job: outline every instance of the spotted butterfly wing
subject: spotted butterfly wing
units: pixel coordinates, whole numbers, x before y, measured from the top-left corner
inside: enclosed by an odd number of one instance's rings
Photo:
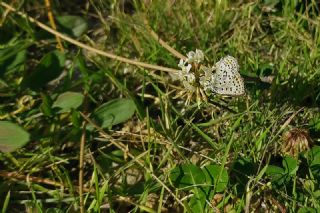
[[[245,94],[244,82],[239,72],[239,68],[237,60],[233,57],[231,56],[227,56],[223,58],[216,64],[216,71],[212,76],[212,91],[218,94],[232,96],[239,96]]]
[[[218,62],[216,64],[216,68],[217,72],[222,72],[226,71],[228,73],[238,73],[239,71],[239,66],[236,58],[235,58],[231,56],[227,56],[223,58]]]
[[[227,75],[227,77],[219,73],[215,73],[214,75],[213,73],[213,80],[212,91],[218,94],[222,95],[235,96],[239,96],[245,94],[245,92],[244,83],[242,78],[239,73],[231,74]]]

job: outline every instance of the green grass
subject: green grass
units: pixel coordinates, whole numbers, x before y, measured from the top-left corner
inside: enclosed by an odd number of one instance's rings
[[[320,150],[319,146],[320,128],[320,33],[319,4],[315,1],[266,0],[257,2],[237,1],[161,1],[100,1],[92,0],[86,3],[52,1],[52,9],[59,31],[89,46],[124,57],[151,64],[177,69],[179,60],[164,48],[148,32],[148,26],[173,48],[185,55],[190,51],[201,49],[205,54],[207,63],[212,66],[223,56],[231,55],[238,59],[241,75],[245,78],[246,95],[241,97],[224,97],[208,93],[208,101],[199,103],[194,99],[186,106],[183,85],[166,72],[146,69],[101,56],[62,40],[65,53],[57,51],[55,36],[41,29],[27,19],[0,6],[1,23],[0,34],[0,118],[23,128],[29,135],[28,143],[17,145],[12,152],[0,152],[0,206],[3,212],[80,212],[79,177],[79,165],[81,142],[85,142],[83,161],[83,209],[87,212],[282,212],[320,212]],[[15,1],[11,6],[49,25],[47,13],[43,2]],[[284,143],[302,143],[307,140],[310,144],[308,148],[302,148],[296,156],[282,153]],[[7,151],[8,144],[19,132],[1,132],[7,123],[3,122],[0,126],[0,150]],[[260,77],[275,77],[271,83],[261,82]],[[52,83],[61,73],[65,74]],[[71,21],[66,15],[74,16]],[[298,134],[293,136],[295,129]]]

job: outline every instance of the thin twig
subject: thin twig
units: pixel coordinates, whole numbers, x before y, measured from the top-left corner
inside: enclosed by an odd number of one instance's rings
[[[111,53],[103,51],[87,45],[71,38],[53,29],[22,12],[19,11],[7,4],[3,2],[0,2],[0,5],[14,12],[22,17],[27,19],[31,22],[35,24],[39,27],[48,32],[59,37],[64,40],[69,42],[77,46],[87,50],[106,57],[125,63],[142,67],[149,69],[158,70],[168,72],[175,72],[179,71],[179,70],[171,68],[155,65],[137,61],[115,55]]]
[[[6,18],[8,15],[10,11],[10,10],[6,8],[7,9],[3,12],[0,22],[0,26],[1,28],[4,23],[6,19]]]
[[[50,24],[52,28],[52,29],[56,30],[57,29],[54,19],[51,6],[50,0],[45,0],[45,5],[47,10],[47,14]],[[57,46],[63,53],[64,51],[64,50],[61,40],[59,36],[55,35],[57,42]]]
[[[84,206],[83,189],[83,185],[84,165],[84,152],[86,136],[86,121],[83,122],[83,127],[80,144],[80,149],[79,166],[79,188],[80,206],[80,212],[83,213],[84,213]]]
[[[147,30],[152,37],[159,42],[160,45],[166,49],[172,54],[176,57],[180,59],[184,59],[185,61],[186,57],[187,56],[185,56],[173,48],[167,43],[160,38],[157,34],[157,33],[152,30],[147,21],[148,20],[144,20],[145,25]]]
[[[87,122],[85,119],[83,122],[81,139],[80,143],[79,164],[79,194],[80,200],[79,198],[80,213],[84,213],[84,199],[83,195],[84,181],[83,182],[84,176],[84,156],[85,152],[86,134],[86,130]],[[84,94],[84,101],[83,114],[87,114],[88,108],[88,101],[87,96],[87,92],[85,89]]]
[[[34,183],[45,184],[58,187],[67,188],[69,188],[60,183],[47,178],[41,178],[32,176],[28,176],[29,181]],[[12,172],[0,171],[0,176],[4,178],[6,178],[12,180],[25,180],[27,179],[27,175],[20,174],[17,172]],[[83,191],[86,192],[94,192],[94,190],[91,190],[87,188],[83,188]]]

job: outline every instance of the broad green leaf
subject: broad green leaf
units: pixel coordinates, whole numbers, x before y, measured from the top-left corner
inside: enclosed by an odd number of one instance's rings
[[[308,159],[310,168],[314,176],[315,175],[318,179],[320,176],[320,146],[315,146],[310,150],[308,152]]]
[[[100,127],[105,128],[110,127],[126,121],[131,118],[134,114],[136,108],[134,102],[130,99],[114,99],[98,107],[92,115],[92,117],[94,120]]]
[[[279,185],[284,184],[282,183],[286,182],[290,181],[291,177],[296,174],[297,171],[299,166],[298,163],[297,159],[296,159],[289,157],[285,157],[282,162],[284,168],[272,165],[268,165],[266,172],[266,173],[271,179],[271,181]]]
[[[205,180],[205,175],[202,170],[198,167],[192,164],[183,164],[185,165],[180,165],[171,170],[170,176],[170,180],[174,186],[182,190],[192,190],[193,192],[193,196],[188,203],[192,212],[204,212],[205,208],[205,202],[206,196],[204,188]]]
[[[75,109],[79,107],[83,102],[84,97],[81,93],[73,92],[66,92],[61,94],[60,94],[56,100],[53,104],[53,107],[56,107],[61,109],[59,112],[61,113],[69,111],[72,109]]]
[[[314,146],[308,153],[308,157],[310,161],[310,166],[320,165],[320,146]]]
[[[6,121],[0,121],[0,151],[5,152],[11,152],[25,145],[29,140],[30,136],[28,132],[27,132],[22,128],[16,124]]]
[[[271,179],[271,181],[276,182],[279,184],[281,184],[284,180],[285,170],[283,168],[276,166],[272,165],[269,165],[267,168],[266,173]]]
[[[320,190],[317,190],[313,192],[313,196],[317,199],[319,199],[320,197]]]
[[[218,192],[224,191],[226,189],[229,179],[229,177],[226,169],[224,168],[221,169],[223,169],[220,177],[219,177],[221,166],[217,165],[208,165],[203,168],[203,172],[205,173],[206,177],[206,183],[209,185],[217,186],[216,187],[215,191]]]
[[[28,87],[34,90],[36,90],[44,86],[49,82],[53,80],[58,77],[62,73],[64,66],[65,60],[65,56],[62,52],[55,50],[45,55],[32,73],[28,74],[25,75],[23,80],[21,84],[22,84],[23,87]]]
[[[202,190],[198,189],[200,190],[194,190],[194,194],[193,195],[188,203],[188,206],[189,204],[191,211],[195,213],[206,212],[205,210],[206,202],[206,193]]]
[[[205,176],[202,170],[198,167],[192,164],[185,164],[176,167],[171,171],[170,175],[170,179],[174,186],[175,186],[180,189],[190,190],[190,186],[195,186],[201,184],[202,186],[205,182]]]
[[[315,213],[319,212],[315,209],[310,207],[304,207],[300,208],[297,212],[298,213]]]
[[[56,17],[57,23],[58,28],[63,32],[73,37],[78,37],[82,35],[83,33],[87,31],[88,27],[86,20],[79,16],[75,16],[67,15],[65,16],[58,16]]]
[[[291,157],[285,157],[282,162],[284,169],[285,167],[285,172],[286,174],[291,176],[296,174],[297,171],[299,166],[298,164],[298,160]]]
[[[137,114],[139,117],[141,119],[145,118],[146,114],[145,109],[139,98],[137,98],[135,94],[128,89],[123,82],[118,79],[111,70],[107,69],[103,69],[103,70],[106,74],[106,75],[113,83],[119,90],[124,91],[124,94],[129,98],[135,103],[135,107],[137,111]]]

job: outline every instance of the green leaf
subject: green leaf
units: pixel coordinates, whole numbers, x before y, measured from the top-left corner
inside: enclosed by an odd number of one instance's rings
[[[303,207],[301,208],[296,212],[301,213],[317,213],[317,210],[313,208],[309,207]]]
[[[103,69],[103,70],[106,74],[106,75],[113,83],[119,90],[123,91],[126,96],[131,99],[132,99],[135,104],[135,107],[137,111],[137,114],[141,120],[142,119],[145,118],[146,114],[145,109],[139,98],[137,98],[135,94],[130,91],[125,85],[126,84],[120,81],[119,82],[119,78],[117,78],[111,70],[107,69]]]
[[[313,192],[313,196],[317,199],[319,199],[320,197],[320,190],[317,190]]]
[[[171,170],[169,178],[173,185],[178,188],[182,190],[192,190],[193,192],[193,196],[188,203],[193,213],[194,212],[204,212],[206,195],[205,190],[203,185],[205,184],[205,175],[202,170],[198,167],[192,164],[183,164],[185,165],[180,165]]]
[[[73,92],[66,92],[61,94],[60,94],[56,100],[53,104],[53,107],[56,107],[62,109],[58,112],[62,113],[70,111],[71,109],[75,109],[79,107],[83,102],[84,97],[81,93]]]
[[[310,161],[310,166],[320,165],[320,146],[314,146],[308,153],[308,157]]]
[[[268,165],[266,172],[266,174],[270,177],[272,182],[276,184],[280,185],[286,182],[290,181],[291,177],[295,175],[299,167],[298,162],[298,160],[291,157],[285,157],[282,162],[284,168],[272,165]]]
[[[63,32],[73,37],[78,37],[82,35],[83,33],[87,31],[88,27],[86,20],[79,16],[75,16],[68,15],[64,16],[60,16],[56,17],[58,29]]]
[[[310,150],[308,152],[308,157],[309,165],[313,175],[315,175],[318,179],[320,176],[320,146],[315,146]]]
[[[298,162],[298,160],[291,157],[285,157],[282,162],[286,174],[291,176],[296,174],[297,171],[299,167]]]
[[[198,167],[192,164],[186,164],[175,167],[171,172],[170,175],[170,179],[174,186],[175,186],[180,189],[190,190],[190,187],[195,185],[204,184],[205,180],[205,176],[202,170]]]
[[[196,190],[188,203],[192,211],[192,212],[196,213],[203,212],[207,212],[205,211],[206,201],[206,193],[204,191],[200,190]]]
[[[99,126],[103,128],[111,127],[112,125],[116,125],[120,123],[124,122],[131,118],[134,114],[135,110],[136,110],[134,102],[130,99],[114,99],[98,107],[92,115],[93,120],[98,123]]]
[[[0,151],[5,152],[11,152],[23,146],[24,145],[28,142],[30,137],[29,133],[19,126],[13,123],[6,121],[0,121]]]
[[[36,90],[44,86],[49,82],[57,78],[62,72],[64,68],[65,59],[65,55],[61,52],[56,50],[47,54],[42,58],[40,62],[36,67],[34,71],[30,74],[26,74],[21,84],[23,88],[24,87],[28,87],[34,90]]]
[[[224,191],[226,188],[229,181],[229,177],[226,169],[224,168],[222,168],[222,172],[220,178],[219,176],[221,168],[221,166],[219,165],[208,165],[203,168],[203,172],[205,173],[206,177],[206,182],[207,184],[216,186],[216,187],[215,191],[218,192]]]
[[[278,182],[276,183],[280,184],[284,181],[284,177],[285,171],[283,168],[276,166],[273,165],[269,165],[267,168],[266,173],[271,179],[272,182]]]

